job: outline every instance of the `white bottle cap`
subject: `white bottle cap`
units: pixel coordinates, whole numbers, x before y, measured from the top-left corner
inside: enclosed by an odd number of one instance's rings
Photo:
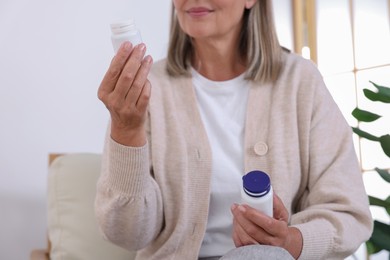
[[[128,20],[123,20],[115,22],[110,24],[111,30],[113,34],[119,34],[125,32],[132,31],[136,30],[136,26],[134,20],[135,19],[126,19]]]

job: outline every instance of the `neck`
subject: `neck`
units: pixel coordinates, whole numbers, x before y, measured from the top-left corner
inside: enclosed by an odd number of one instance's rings
[[[246,69],[245,63],[238,51],[238,41],[234,41],[202,39],[194,39],[195,56],[193,60],[193,67],[202,75],[211,80],[220,81],[228,80],[236,77],[242,74]]]

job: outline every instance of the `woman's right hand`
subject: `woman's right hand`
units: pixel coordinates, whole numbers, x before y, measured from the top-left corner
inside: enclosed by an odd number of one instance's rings
[[[102,81],[98,91],[98,97],[105,105],[110,112],[111,120],[111,138],[122,145],[131,146],[143,146],[146,142],[145,122],[147,107],[149,102],[151,90],[151,85],[147,78],[149,72],[153,61],[150,55],[144,57],[147,47],[142,43],[134,47],[130,42],[125,42],[120,48],[111,63]]]

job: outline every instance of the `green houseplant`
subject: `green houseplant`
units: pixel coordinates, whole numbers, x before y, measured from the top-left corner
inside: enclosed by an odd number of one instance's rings
[[[374,229],[370,238],[366,243],[368,255],[374,254],[382,250],[386,250],[390,252],[390,224],[374,220]],[[376,91],[372,91],[368,89],[363,90],[365,98],[373,102],[380,102],[390,104],[390,88],[378,85],[371,81],[370,82],[376,89]],[[361,137],[374,142],[379,142],[384,153],[390,158],[390,135],[386,134],[381,136],[376,136],[364,131],[358,127],[352,127],[355,134]],[[357,107],[353,110],[352,114],[359,122],[372,122],[382,117],[379,115]],[[369,201],[371,206],[383,207],[390,216],[390,195],[384,200],[369,195]],[[390,175],[388,169],[383,169],[375,168],[375,170],[382,178],[386,182],[390,183]]]

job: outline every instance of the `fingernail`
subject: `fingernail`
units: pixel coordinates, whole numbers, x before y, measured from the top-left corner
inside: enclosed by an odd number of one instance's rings
[[[243,213],[247,212],[246,211],[245,207],[244,207],[241,205],[239,205],[238,208],[239,211]]]
[[[238,204],[234,203],[231,207],[232,212],[233,211],[237,208]]]
[[[144,43],[142,43],[138,45],[139,50],[144,51],[145,51],[146,47]]]
[[[123,44],[123,46],[124,50],[129,51],[132,47],[132,46],[131,42],[127,41]]]
[[[151,56],[149,55],[145,57],[145,62],[149,64],[152,63],[153,60]]]

